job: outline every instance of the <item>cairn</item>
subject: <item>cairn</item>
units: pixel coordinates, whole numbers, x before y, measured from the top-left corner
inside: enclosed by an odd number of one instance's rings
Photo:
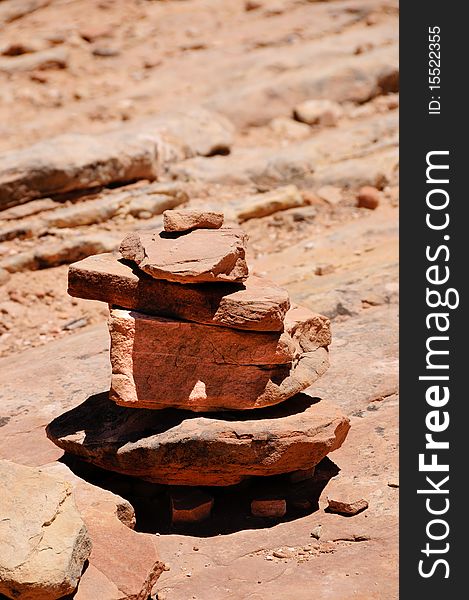
[[[314,472],[314,466],[344,442],[350,422],[334,404],[301,393],[318,379],[328,368],[328,346],[331,341],[330,321],[325,317],[290,302],[288,292],[266,279],[250,274],[246,260],[247,236],[242,229],[224,225],[223,213],[168,209],[163,215],[163,230],[129,233],[120,244],[120,255],[106,254],[92,256],[69,266],[69,293],[73,296],[107,302],[110,307],[109,326],[112,375],[110,393],[97,395],[56,419],[48,427],[48,436],[61,448],[105,469],[140,478],[149,482],[179,486],[229,486],[251,477],[295,473],[298,480]],[[214,500],[193,487],[187,502],[179,487],[172,497],[173,522],[199,520],[210,515]],[[264,506],[260,498],[253,503],[253,514],[269,514],[269,499]],[[275,505],[272,515],[278,516],[283,509]]]

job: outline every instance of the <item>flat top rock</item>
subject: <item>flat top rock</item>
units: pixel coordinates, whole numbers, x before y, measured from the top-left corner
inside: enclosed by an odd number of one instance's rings
[[[223,225],[224,217],[223,213],[212,212],[196,210],[166,210],[163,214],[163,226],[165,231],[170,232],[183,232],[195,229],[218,229]]]
[[[228,485],[236,483],[251,475],[272,475],[310,467],[316,464],[330,452],[340,447],[349,430],[349,421],[335,405],[301,394],[280,405],[251,412],[247,417],[238,413],[209,413],[199,417],[189,411],[171,410],[159,411],[121,407],[110,401],[106,393],[92,397],[76,408],[55,419],[47,428],[47,436],[61,448],[103,468],[135,476],[158,483],[181,485]]]
[[[279,331],[283,329],[283,319],[290,306],[288,292],[266,279],[252,275],[244,282],[236,285],[232,283],[179,284],[161,279],[155,279],[110,253],[105,253],[86,258],[69,266],[68,291],[71,296],[101,301],[114,305],[150,314],[178,318],[185,320],[246,330],[269,331]]]
[[[248,269],[245,258],[247,235],[240,229],[233,228],[203,229],[196,229],[181,235],[168,233],[163,230],[152,232],[135,232],[126,236],[119,247],[123,258],[134,262],[145,272],[155,278],[184,283],[193,283],[223,281],[243,282],[248,277]]]

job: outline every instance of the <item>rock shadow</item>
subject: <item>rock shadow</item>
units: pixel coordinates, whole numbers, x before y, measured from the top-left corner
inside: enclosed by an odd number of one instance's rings
[[[210,518],[197,524],[173,524],[171,520],[170,497],[173,486],[154,484],[135,478],[107,471],[85,462],[74,456],[65,454],[61,460],[78,476],[92,484],[117,494],[129,501],[135,510],[136,520],[135,531],[154,534],[168,535],[175,534],[197,537],[211,537],[243,531],[270,528],[280,523],[287,522],[302,518],[319,510],[319,497],[330,479],[338,474],[340,470],[327,456],[316,466],[314,478],[297,483],[291,483],[289,474],[267,477],[253,477],[235,486],[219,487],[202,487],[198,488],[214,497],[214,506]],[[250,510],[251,501],[258,497],[281,498],[286,499],[287,511],[284,517],[278,518],[265,518],[252,516]],[[178,493],[185,488],[177,486]]]
[[[171,490],[185,488],[143,480],[149,461],[158,448],[159,435],[165,435],[178,427],[184,421],[188,422],[188,430],[199,436],[201,423],[210,419],[207,429],[211,430],[224,422],[256,422],[263,421],[274,428],[275,420],[302,414],[321,400],[302,394],[278,405],[257,410],[207,413],[197,413],[172,409],[158,410],[128,408],[117,405],[109,399],[108,392],[89,397],[86,401],[53,420],[47,427],[47,436],[66,452],[61,460],[82,479],[126,498],[134,507],[137,520],[137,531],[166,534],[175,533],[206,537],[243,530],[271,527],[278,523],[299,518],[318,510],[318,500],[326,483],[338,473],[338,468],[326,456],[316,467],[314,477],[293,484],[289,474],[246,477],[240,484],[223,486],[201,485],[196,487],[209,493],[215,500],[211,519],[197,524],[172,524],[170,510]],[[284,498],[287,504],[287,514],[280,519],[260,518],[251,515],[250,504],[253,498]],[[161,462],[155,461],[156,469],[182,468],[171,464],[177,460],[178,450],[170,445]],[[140,445],[128,459],[122,456],[135,441]],[[146,454],[147,447],[153,448],[150,453]]]

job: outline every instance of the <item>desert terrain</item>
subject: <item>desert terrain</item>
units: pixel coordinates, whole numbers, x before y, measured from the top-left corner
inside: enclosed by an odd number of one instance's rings
[[[0,1],[0,458],[55,471],[107,490],[101,517],[124,504],[136,519],[100,559],[103,566],[75,596],[77,600],[146,600],[154,550],[166,567],[154,584],[151,597],[160,600],[284,599],[392,600],[398,597],[398,403],[397,374],[398,258],[398,3],[393,0],[16,0]],[[311,491],[309,508],[289,511],[285,518],[269,521],[250,518],[243,487],[219,495],[219,507],[210,523],[182,529],[169,524],[162,500],[149,498],[149,487],[75,464],[45,437],[45,425],[65,411],[109,389],[107,306],[67,295],[67,265],[93,254],[115,251],[126,232],[160,228],[164,209],[177,207],[222,211],[228,221],[239,223],[249,236],[248,260],[252,271],[286,288],[292,300],[331,319],[330,370],[306,393],[335,402],[350,419],[351,429],[342,447],[328,456]],[[368,509],[349,517],[327,512],[327,497],[335,489],[368,500]]]

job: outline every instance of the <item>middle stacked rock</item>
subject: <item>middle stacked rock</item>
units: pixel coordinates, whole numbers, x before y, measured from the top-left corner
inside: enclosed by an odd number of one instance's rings
[[[158,484],[219,486],[236,484],[251,476],[267,476],[309,469],[343,443],[349,429],[349,421],[334,404],[298,393],[314,383],[328,369],[328,345],[331,340],[329,319],[290,303],[287,292],[267,280],[249,274],[246,259],[246,234],[237,227],[224,227],[222,214],[187,211],[166,211],[163,231],[131,233],[120,245],[120,257],[110,254],[91,256],[69,267],[69,294],[110,303],[109,327],[111,342],[112,381],[109,395],[91,396],[86,402],[57,418],[47,428],[48,435],[59,447],[101,467]]]

